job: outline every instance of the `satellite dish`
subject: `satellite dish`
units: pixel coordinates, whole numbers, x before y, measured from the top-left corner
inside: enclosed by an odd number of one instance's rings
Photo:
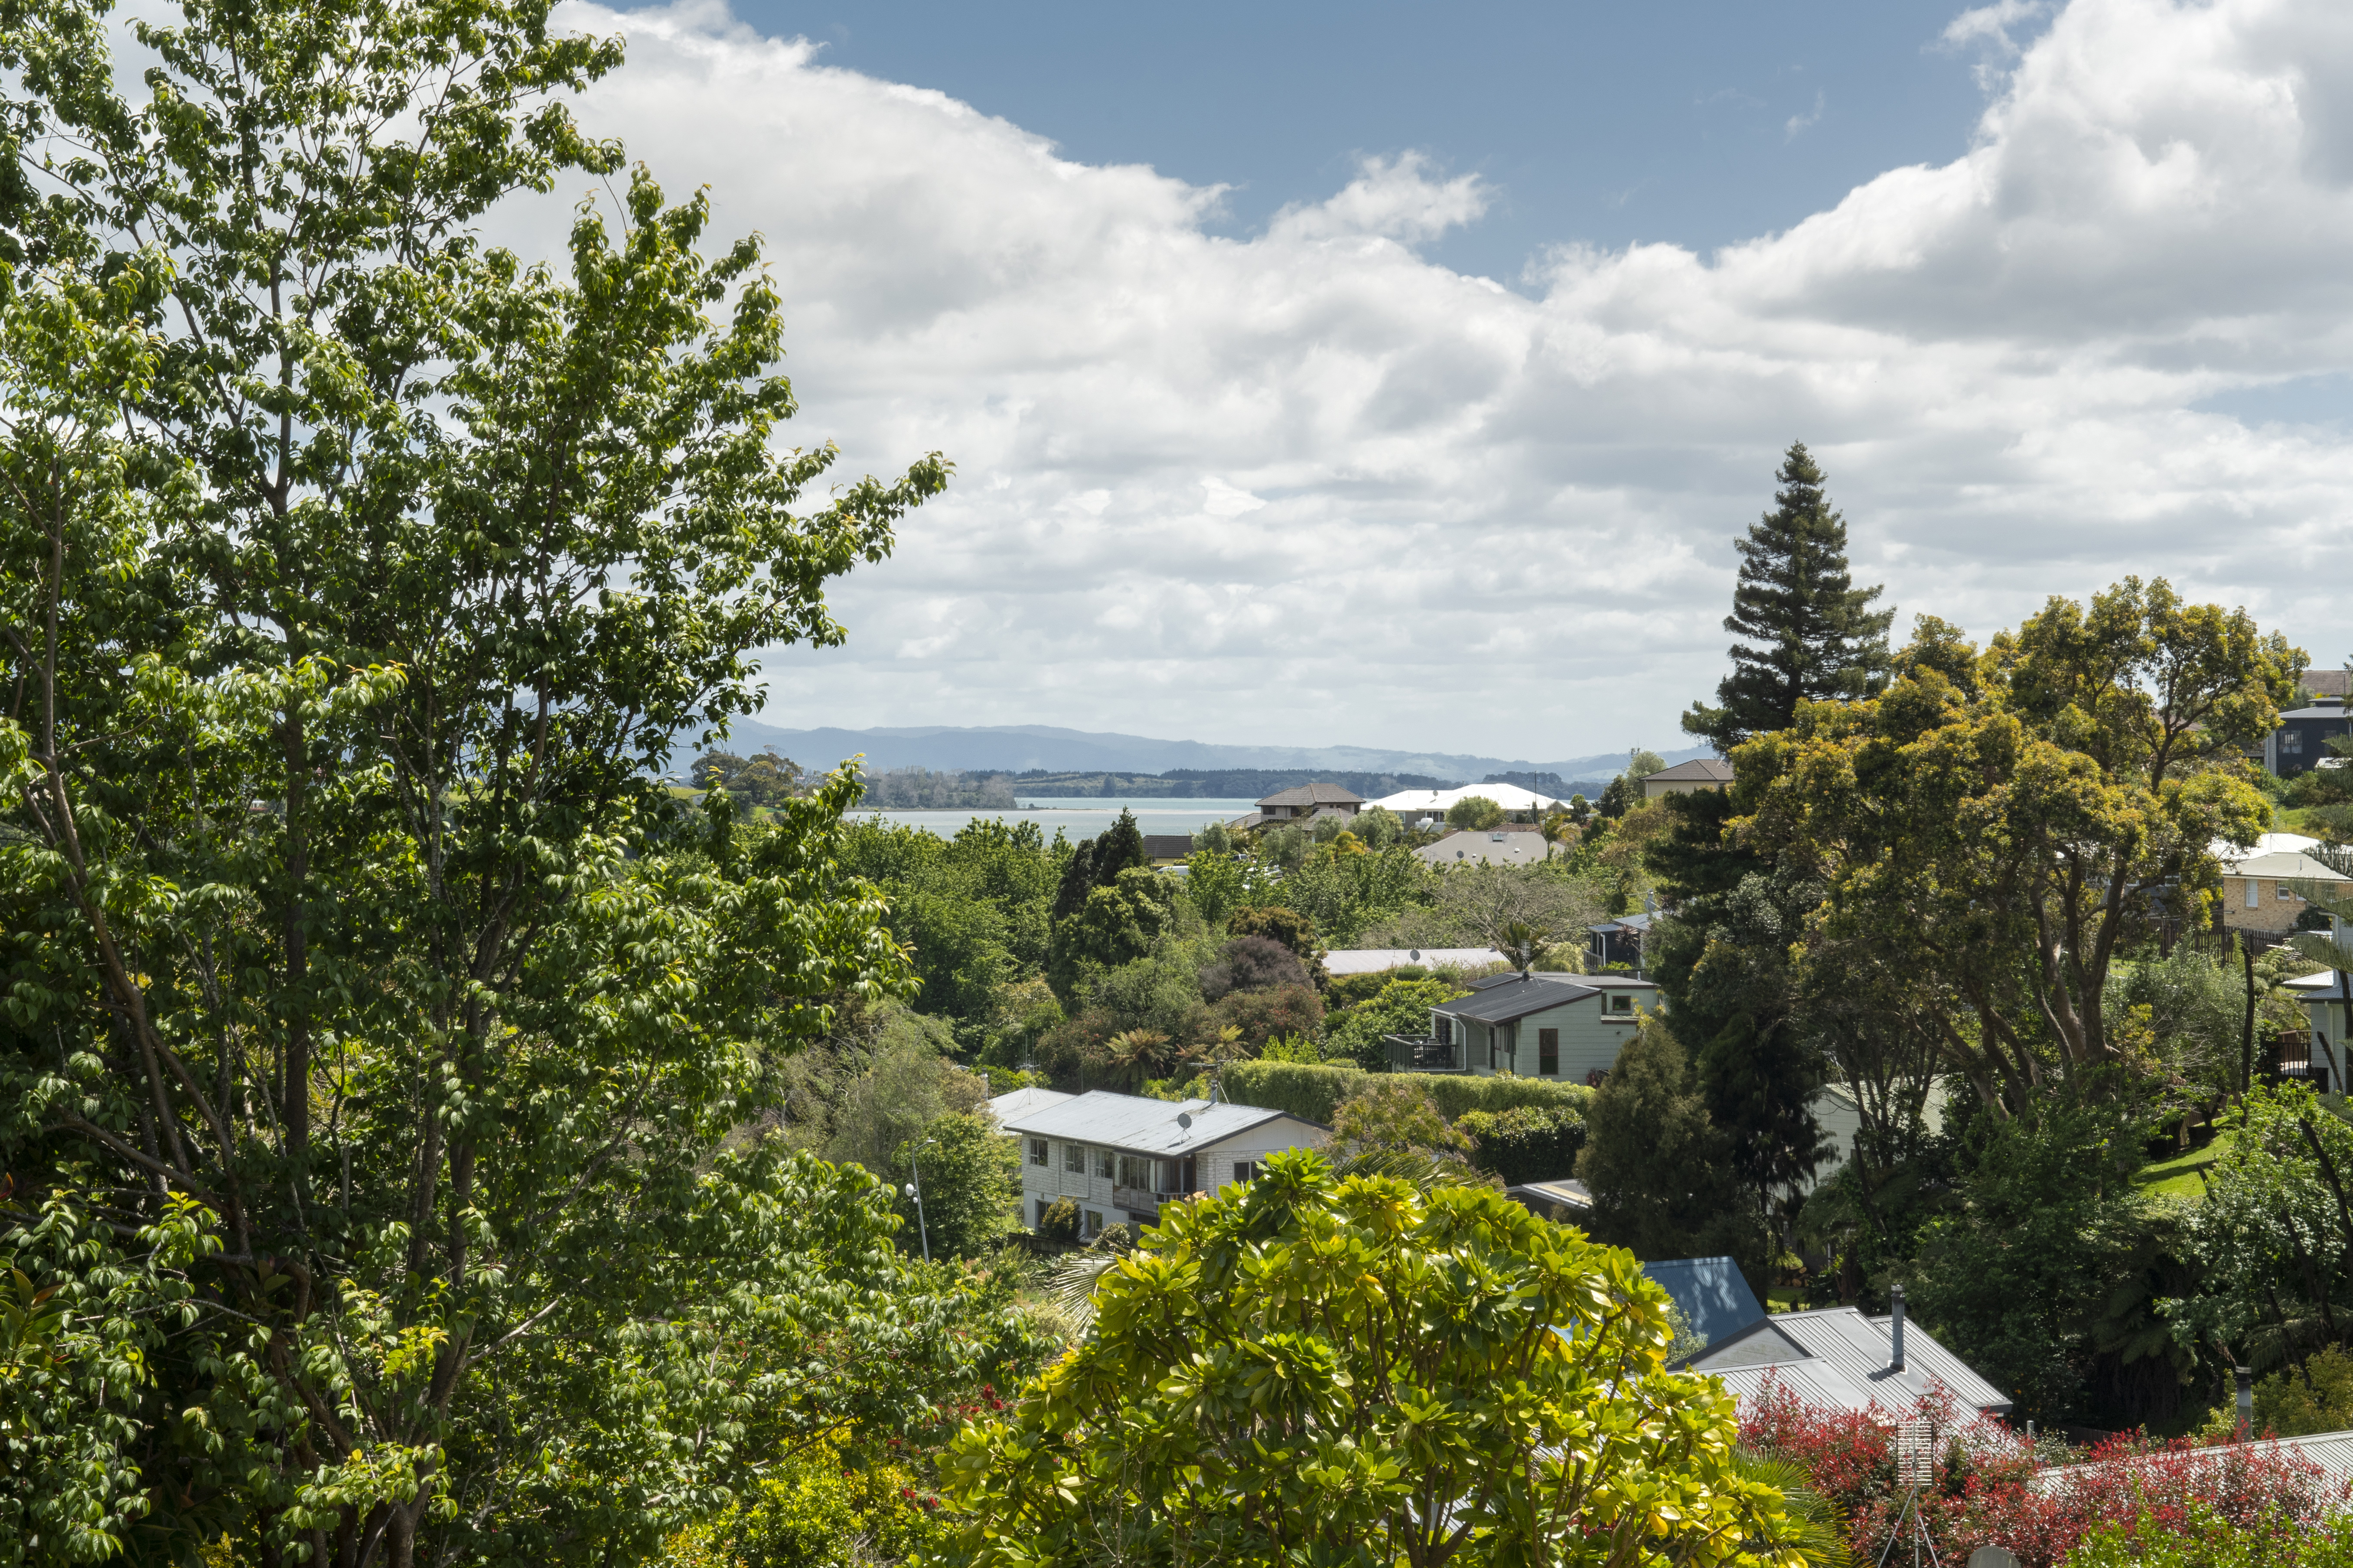
[[[1180,1112],[1176,1119],[1177,1125],[1183,1130],[1189,1130],[1194,1120],[1188,1112]]]

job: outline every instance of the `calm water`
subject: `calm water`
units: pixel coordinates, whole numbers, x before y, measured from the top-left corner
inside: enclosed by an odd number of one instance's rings
[[[1032,800],[1017,795],[1019,809],[890,810],[858,814],[924,829],[949,838],[973,819],[1002,817],[1009,822],[1034,821],[1050,843],[1059,827],[1073,841],[1093,837],[1112,826],[1122,809],[1133,810],[1140,831],[1145,835],[1191,833],[1210,821],[1229,821],[1253,809],[1254,800],[1139,798],[1124,800]]]

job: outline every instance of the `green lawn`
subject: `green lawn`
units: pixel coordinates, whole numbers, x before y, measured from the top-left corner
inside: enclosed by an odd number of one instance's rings
[[[2175,1157],[2143,1166],[2137,1182],[2143,1191],[2153,1195],[2194,1198],[2201,1196],[2205,1187],[2199,1172],[2213,1164],[2227,1151],[2235,1133],[2225,1130],[2208,1144]]]

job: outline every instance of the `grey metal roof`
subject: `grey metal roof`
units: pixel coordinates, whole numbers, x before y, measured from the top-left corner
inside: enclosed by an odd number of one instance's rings
[[[1281,1110],[1197,1100],[1168,1101],[1096,1089],[1001,1121],[1008,1131],[1118,1149],[1130,1152],[1163,1156],[1192,1152],[1289,1114]],[[1181,1112],[1192,1118],[1190,1128],[1180,1127],[1176,1120]],[[1293,1116],[1305,1126],[1316,1126]]]
[[[2323,705],[2309,706],[2282,712],[2279,716],[2282,721],[2327,719],[2331,720],[2344,720],[2348,716],[2344,708],[2333,702]]]
[[[1605,976],[1575,976],[1537,973],[1523,980],[1516,973],[1499,977],[1504,983],[1482,985],[1468,996],[1435,1005],[1433,1011],[1451,1016],[1490,1023],[1508,1022],[1543,1011],[1577,1003],[1608,991],[1633,990],[1656,991],[1653,984]]]
[[[988,1108],[1001,1127],[1008,1127],[1013,1119],[1074,1100],[1076,1096],[1044,1087],[1028,1087],[994,1097],[987,1101]]]
[[[1504,954],[1491,948],[1428,948],[1424,949],[1336,950],[1325,952],[1323,962],[1326,972],[1336,976],[1381,972],[1410,964],[1457,966],[1482,965],[1504,962]]]
[[[2232,1454],[2284,1454],[2302,1458],[2321,1472],[2330,1501],[2342,1508],[2348,1488],[2353,1486],[2353,1431],[2340,1431],[2294,1437],[2263,1439],[2190,1451],[2192,1459],[2210,1458],[2219,1461]],[[2043,1495],[2063,1495],[2076,1480],[2087,1479],[2120,1460],[2044,1468],[2029,1484]]]
[[[1727,1388],[1744,1398],[1760,1390],[1768,1371],[1791,1384],[1799,1381],[1837,1396],[1831,1402],[1859,1410],[1874,1404],[1890,1410],[1906,1407],[1941,1383],[1962,1405],[1990,1412],[2007,1411],[2012,1403],[2004,1394],[1936,1341],[1915,1321],[1905,1325],[1906,1365],[1902,1373],[1891,1371],[1892,1342],[1888,1318],[1868,1317],[1856,1308],[1843,1307],[1773,1315],[1710,1345],[1683,1363],[1690,1370],[1725,1375]]]
[[[1573,1179],[1562,1179],[1529,1182],[1505,1187],[1505,1195],[1544,1214],[1556,1205],[1576,1210],[1590,1209],[1591,1194],[1586,1184]]]
[[[2229,876],[2263,879],[2306,880],[2322,883],[2346,882],[2348,878],[2311,856],[2295,852],[2271,852],[2253,855],[2224,866],[2224,873]]]

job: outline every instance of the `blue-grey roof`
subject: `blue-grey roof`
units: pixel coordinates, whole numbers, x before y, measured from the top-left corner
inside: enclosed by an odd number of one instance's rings
[[[1478,984],[1471,995],[1437,1005],[1432,1010],[1452,1016],[1491,1023],[1507,1022],[1548,1009],[1567,1005],[1611,990],[1656,992],[1655,984],[1616,976],[1572,976],[1568,974],[1535,973],[1524,980],[1516,973],[1497,977],[1494,983]]]
[[[1767,1316],[1731,1257],[1718,1257],[1644,1263],[1642,1271],[1663,1289],[1674,1301],[1694,1333],[1712,1344]]]
[[[1759,1394],[1769,1379],[1793,1388],[1808,1402],[1864,1411],[1874,1405],[1890,1411],[1906,1409],[1937,1384],[1945,1386],[1961,1407],[1992,1414],[2009,1410],[2010,1398],[1936,1340],[1915,1321],[1906,1323],[1906,1369],[1891,1371],[1892,1342],[1888,1318],[1867,1317],[1856,1307],[1841,1307],[1768,1316],[1683,1360],[1684,1368],[1720,1376],[1730,1392],[1743,1400]]]
[[[999,1121],[1009,1132],[1108,1147],[1135,1153],[1166,1156],[1193,1152],[1270,1121],[1287,1119],[1321,1132],[1318,1125],[1280,1110],[1198,1100],[1173,1101],[1095,1090]],[[1189,1128],[1177,1125],[1180,1113],[1190,1118]]]
[[[2331,703],[2324,706],[2312,706],[2282,712],[2279,717],[2283,721],[2294,720],[2327,720],[2345,721],[2348,716],[2345,709],[2338,704]]]

